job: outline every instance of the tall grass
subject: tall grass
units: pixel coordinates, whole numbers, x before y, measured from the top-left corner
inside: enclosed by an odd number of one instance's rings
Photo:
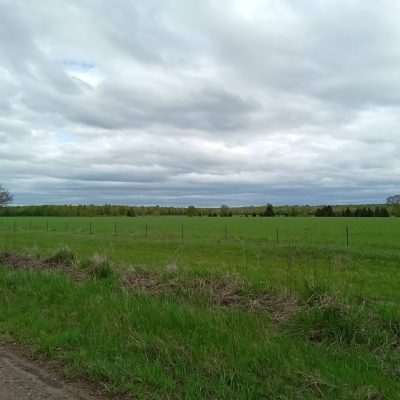
[[[214,218],[75,218],[0,219],[0,250],[29,254],[71,265],[62,273],[15,271],[0,266],[0,334],[26,344],[50,357],[61,360],[72,374],[84,374],[114,392],[128,392],[140,399],[383,399],[399,399],[400,291],[400,220],[390,219]],[[299,306],[279,320],[268,310],[218,306],[206,289],[201,292],[194,282],[241,282],[240,295],[257,300],[266,294],[297,299]],[[160,280],[172,290],[160,289],[160,293],[124,287],[118,277],[141,270]],[[76,283],[64,273],[79,270],[87,278]],[[351,226],[350,249],[346,248],[346,224]],[[279,230],[279,244],[275,238]]]
[[[396,360],[373,353],[366,333],[359,337],[352,332],[363,328],[363,317],[319,314],[313,309],[306,316],[300,315],[293,322],[297,329],[272,324],[268,315],[217,309],[206,306],[177,303],[172,299],[150,297],[143,294],[133,294],[120,289],[114,280],[91,280],[77,285],[66,276],[53,273],[38,273],[1,269],[0,274],[0,331],[3,337],[12,337],[49,357],[63,361],[72,375],[79,374],[99,382],[112,392],[129,392],[139,399],[258,399],[262,398],[287,399],[364,399],[375,393],[380,398],[395,399],[400,390],[400,384],[396,374]],[[308,331],[319,322],[324,321],[322,329],[327,345],[308,340]],[[372,347],[376,348],[381,338],[378,334]],[[355,339],[357,346],[350,346]]]

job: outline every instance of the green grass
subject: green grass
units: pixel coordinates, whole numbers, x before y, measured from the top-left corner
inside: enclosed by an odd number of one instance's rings
[[[311,399],[323,397],[330,399],[365,399],[368,391],[394,399],[400,388],[400,382],[396,376],[396,360],[386,359],[387,351],[382,355],[370,351],[381,347],[380,337],[372,344],[364,337],[353,345],[352,336],[363,329],[369,317],[361,313],[354,320],[335,315],[333,320],[317,313],[299,316],[290,328],[273,326],[268,316],[236,311],[226,311],[145,296],[126,293],[109,280],[91,281],[78,285],[62,275],[1,270],[0,283],[2,290],[0,306],[0,328],[2,332],[53,358],[63,361],[74,374],[83,374],[92,379],[100,381],[113,391],[128,391],[143,399],[202,399],[207,398],[234,399]],[[327,343],[314,343],[307,339],[307,330],[322,323]],[[345,342],[335,335],[337,325],[343,331],[348,331]],[[374,332],[383,327],[389,332],[389,323],[381,320]],[[396,336],[395,332],[387,335],[389,340]]]
[[[95,254],[105,255],[118,264],[125,266],[143,266],[149,269],[163,270],[168,264],[176,263],[180,271],[195,274],[233,274],[238,275],[256,285],[295,289],[305,278],[330,282],[328,286],[356,295],[361,295],[384,301],[400,301],[400,293],[398,285],[400,278],[400,219],[390,218],[377,219],[313,218],[238,218],[139,217],[135,218],[0,218],[0,250],[24,250],[32,253],[51,254],[57,249],[67,246],[80,258],[88,258]],[[350,248],[346,247],[346,226],[350,226]],[[277,228],[279,232],[279,244],[275,238]],[[182,224],[184,228],[183,241],[180,235]],[[117,234],[113,234],[115,223],[117,227]],[[89,234],[90,223],[94,234]],[[229,233],[225,240],[225,230]]]
[[[26,230],[58,232],[107,234],[128,235],[133,239],[143,238],[171,240],[181,239],[183,226],[183,239],[208,239],[215,240],[228,238],[276,241],[277,231],[281,242],[293,242],[307,244],[346,245],[346,226],[349,226],[351,247],[364,247],[368,244],[373,244],[381,248],[400,248],[396,238],[400,233],[400,221],[396,218],[289,218],[282,217],[268,218],[239,217],[225,218],[195,217],[172,217],[138,217],[134,218],[118,217],[75,218],[51,217],[47,218],[41,217],[0,218],[0,231],[9,232],[15,228],[19,231]]]
[[[128,392],[140,399],[398,399],[400,391],[400,239],[400,219],[225,218],[149,217],[145,218],[24,218],[0,220],[0,250],[54,256],[80,266],[70,267],[87,272],[87,279],[77,281],[60,272],[18,271],[0,267],[0,334],[29,346],[35,351],[61,361],[71,375],[84,375],[113,392]],[[199,279],[212,282],[239,282],[243,297],[270,295],[297,297],[299,306],[279,323],[270,312],[217,306],[192,283]],[[151,270],[152,276],[167,284],[173,282],[172,290],[161,290],[157,295],[122,287],[118,275]],[[346,244],[346,225],[350,230],[350,248]],[[177,265],[173,272],[168,269],[170,264]]]

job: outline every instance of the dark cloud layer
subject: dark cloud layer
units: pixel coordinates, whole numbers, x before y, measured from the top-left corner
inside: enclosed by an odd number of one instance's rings
[[[383,201],[385,197],[400,190],[400,51],[398,47],[400,36],[400,5],[393,0],[377,2],[356,0],[342,1],[223,0],[185,1],[159,0],[102,2],[95,0],[50,1],[0,0],[0,181],[14,193],[17,203],[100,203],[198,205],[281,203],[342,203]]]

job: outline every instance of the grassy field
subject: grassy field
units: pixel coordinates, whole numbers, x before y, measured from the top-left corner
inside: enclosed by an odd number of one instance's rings
[[[0,220],[0,251],[23,255],[26,259],[45,260],[66,245],[72,251],[57,252],[71,262],[61,268],[18,268],[10,266],[0,269],[0,333],[4,340],[13,339],[50,358],[62,361],[68,374],[88,377],[104,386],[110,392],[129,393],[140,399],[400,399],[400,219],[282,218],[239,218],[140,217],[135,218],[5,218]]]

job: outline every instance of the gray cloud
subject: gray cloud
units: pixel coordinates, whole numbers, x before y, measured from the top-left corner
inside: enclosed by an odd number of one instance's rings
[[[400,190],[400,105],[400,54],[398,50],[400,6],[393,0],[373,2],[359,0],[318,2],[269,0],[183,1],[162,0],[101,2],[92,0],[73,0],[68,2],[0,0],[0,181],[13,192],[18,203],[112,202],[134,204],[195,204],[208,205],[253,203],[322,203],[383,201],[386,196]]]

